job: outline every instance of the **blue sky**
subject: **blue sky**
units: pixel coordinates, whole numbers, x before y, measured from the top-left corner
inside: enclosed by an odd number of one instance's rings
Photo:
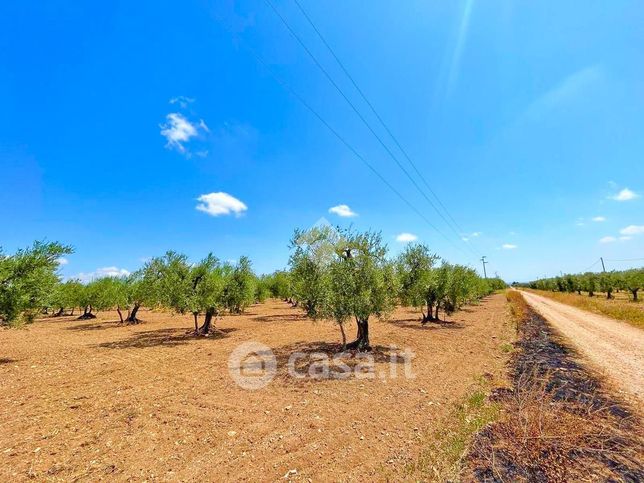
[[[10,252],[37,239],[60,240],[74,245],[76,251],[61,270],[65,276],[117,273],[136,269],[144,259],[174,248],[196,259],[212,251],[224,261],[248,254],[260,273],[286,266],[289,239],[295,227],[307,228],[324,217],[332,223],[380,230],[394,255],[415,237],[449,260],[479,267],[480,254],[488,256],[488,270],[512,281],[586,269],[600,257],[616,261],[644,257],[644,7],[640,1],[520,2],[507,0],[328,2],[299,1],[457,223],[457,230],[447,225],[389,156],[264,0],[224,1],[145,2],[3,2],[0,8],[0,221],[0,245]],[[292,0],[275,0],[274,5],[423,189],[423,184],[400,154]],[[425,220],[401,200],[284,87],[276,77],[300,95],[424,216]],[[643,263],[610,261],[609,270]]]

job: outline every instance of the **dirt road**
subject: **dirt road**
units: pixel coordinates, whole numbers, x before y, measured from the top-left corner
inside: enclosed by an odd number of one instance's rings
[[[593,367],[604,375],[620,390],[636,399],[640,404],[644,403],[644,331],[619,321],[569,306],[522,290],[523,296],[532,307],[549,321],[549,323],[565,337]]]

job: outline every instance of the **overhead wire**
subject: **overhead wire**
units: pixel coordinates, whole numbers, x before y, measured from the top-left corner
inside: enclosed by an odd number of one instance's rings
[[[343,72],[384,129],[407,160],[415,172],[422,181],[426,188],[443,210],[449,219],[446,219],[440,211],[435,208],[437,212],[445,222],[457,235],[460,238],[465,235],[465,231],[460,227],[449,211],[432,188],[402,145],[370,101],[364,93],[331,46],[298,0],[293,0],[296,5],[304,17],[315,32],[320,40],[331,54]]]
[[[447,222],[445,218],[425,192],[382,139],[337,83],[304,42],[291,26],[287,20],[274,5],[271,0],[265,0],[265,2],[272,10],[281,21],[294,39],[298,42],[315,64],[350,107],[379,143],[411,182],[417,190],[437,213]],[[468,243],[464,244],[469,248],[476,257],[481,256],[474,251]],[[435,230],[442,236],[447,239],[447,237],[436,226]],[[461,235],[457,232],[457,237],[461,240]],[[448,226],[453,229],[449,223]]]
[[[246,49],[266,70],[277,83],[297,100],[310,112],[349,150],[393,192],[399,198],[434,230],[443,236],[447,242],[463,253],[462,249],[440,231],[431,221],[398,190],[363,156],[334,128],[328,123],[324,117],[315,110],[301,95],[292,88],[277,75],[273,71],[260,55],[255,52],[251,47],[247,46],[245,41],[239,37],[240,42]]]

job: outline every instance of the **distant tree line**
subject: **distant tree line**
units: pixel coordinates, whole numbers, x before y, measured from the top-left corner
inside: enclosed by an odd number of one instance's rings
[[[172,251],[149,260],[138,270],[128,276],[99,278],[86,283],[75,280],[62,281],[57,271],[60,257],[72,253],[72,248],[58,243],[37,243],[10,256],[0,253],[0,323],[30,322],[41,312],[52,316],[77,315],[79,319],[92,319],[101,311],[116,310],[121,323],[139,323],[141,308],[169,310],[175,313],[192,315],[195,335],[209,335],[217,317],[224,314],[240,314],[251,304],[264,301],[268,297],[279,298],[303,310],[311,319],[333,319],[340,327],[343,348],[369,351],[369,322],[371,317],[386,317],[399,304],[418,308],[421,323],[438,321],[441,313],[449,315],[466,304],[475,302],[491,292],[506,287],[501,279],[483,279],[470,267],[446,263],[422,244],[411,244],[396,258],[387,258],[387,248],[378,232],[361,232],[323,227],[306,231],[296,230],[290,244],[289,269],[260,276],[254,273],[249,258],[242,256],[235,264],[223,263],[211,253],[197,263],[190,263],[186,255]],[[355,340],[347,342],[345,327],[350,320],[356,322],[357,332]]]
[[[465,304],[474,302],[496,290],[507,287],[502,279],[483,279],[471,268],[442,261],[425,246],[420,244],[409,245],[397,258],[389,259],[380,234],[373,232],[357,232],[326,227],[305,231],[297,230],[291,241],[291,253],[288,271],[278,271],[267,277],[271,294],[302,308],[312,319],[332,319],[340,328],[344,349],[369,350],[369,317],[386,317],[397,304],[416,307],[421,313],[420,322],[425,323],[439,320],[439,311],[450,314]],[[357,329],[356,339],[348,344],[344,328],[348,321],[355,321]]]
[[[593,298],[597,292],[605,293],[608,299],[612,299],[615,291],[623,291],[628,292],[633,301],[638,301],[638,292],[644,288],[644,268],[635,268],[630,270],[603,272],[601,273],[587,272],[582,274],[567,274],[555,277],[539,279],[522,285],[535,289],[582,294],[583,291]]]

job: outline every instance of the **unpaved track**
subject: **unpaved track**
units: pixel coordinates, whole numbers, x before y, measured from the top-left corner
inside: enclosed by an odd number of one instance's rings
[[[538,312],[576,348],[597,370],[603,374],[619,389],[629,395],[634,396],[640,404],[644,403],[644,331],[617,320],[598,315],[554,301],[532,293],[521,291],[527,302]]]

